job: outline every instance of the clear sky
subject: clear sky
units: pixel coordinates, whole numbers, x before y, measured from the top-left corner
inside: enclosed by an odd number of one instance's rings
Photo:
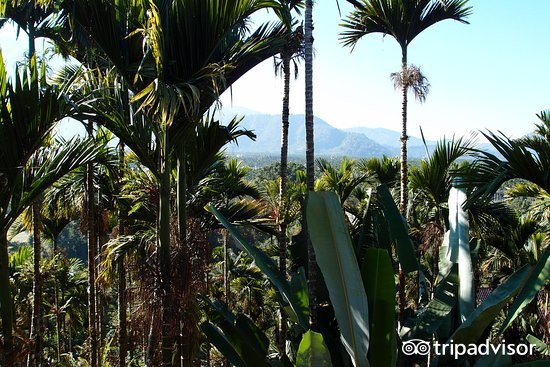
[[[518,137],[532,131],[536,118],[535,114],[550,107],[550,29],[548,21],[550,14],[550,0],[470,0],[473,12],[467,25],[453,21],[440,22],[420,34],[409,46],[409,61],[421,67],[432,85],[426,102],[421,104],[410,97],[409,108],[409,134],[418,136],[420,125],[429,139],[483,129],[500,130],[510,136]],[[400,70],[401,55],[398,44],[390,36],[370,35],[361,40],[353,51],[342,46],[339,40],[341,18],[352,10],[345,0],[339,0],[342,14],[338,14],[336,0],[317,0],[314,9],[315,37],[314,82],[314,114],[339,128],[356,126],[383,127],[395,130],[400,130],[401,96],[394,88],[389,78],[390,73]],[[268,60],[251,71],[233,86],[231,98],[228,92],[222,98],[223,105],[244,107],[261,112],[280,113],[282,100],[282,79],[274,76],[272,60]],[[0,33],[0,46],[10,69],[26,48],[26,40],[23,34],[15,43],[13,29],[6,27]],[[298,80],[292,80],[291,99],[291,113],[304,114],[303,65]]]
[[[410,97],[409,108],[409,134],[419,136],[419,124],[428,138],[433,139],[483,129],[498,130],[515,137],[531,132],[536,119],[535,114],[550,107],[550,29],[548,21],[550,14],[550,0],[472,0],[473,14],[468,18],[470,25],[448,20],[436,24],[419,35],[409,46],[409,62],[420,66],[430,82],[431,88],[426,102],[421,104]],[[389,36],[369,35],[359,42],[353,51],[342,47],[339,38],[341,19],[334,0],[318,0],[314,7],[314,113],[336,127],[369,126],[400,130],[401,94],[394,89],[389,77],[390,73],[400,70],[401,52],[397,42]],[[266,61],[234,84],[231,97],[223,95],[224,106],[233,105],[271,113],[281,113],[282,79],[274,77],[272,61]],[[304,113],[303,71],[298,80],[292,82],[291,113]],[[349,13],[352,7],[340,0],[342,17]]]

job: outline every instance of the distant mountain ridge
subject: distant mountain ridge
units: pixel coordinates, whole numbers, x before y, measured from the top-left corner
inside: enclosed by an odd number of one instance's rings
[[[337,129],[321,119],[315,116],[314,120],[315,128],[315,155],[346,156],[360,158],[367,157],[396,156],[400,155],[400,133],[392,130],[381,128],[370,128],[362,127],[346,129]],[[257,113],[246,114],[240,124],[241,128],[253,130],[257,137],[255,141],[245,138],[239,139],[238,144],[233,143],[228,146],[227,152],[234,155],[248,153],[280,154],[281,134],[281,116]],[[304,115],[293,115],[289,119],[289,154],[304,154],[306,149],[305,142],[305,136]],[[421,139],[416,137],[411,137],[408,144],[410,158],[420,158],[425,157],[425,149]],[[225,112],[221,120],[226,122],[233,116]],[[435,142],[427,142],[429,147],[435,146]]]

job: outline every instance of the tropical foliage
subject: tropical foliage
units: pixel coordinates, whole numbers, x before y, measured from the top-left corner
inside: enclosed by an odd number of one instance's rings
[[[1,22],[13,21],[29,35],[28,57],[12,74],[0,60],[0,366],[358,366],[537,365],[549,358],[548,280],[550,276],[550,112],[541,112],[533,134],[516,140],[490,131],[481,132],[495,150],[479,150],[474,137],[443,139],[415,166],[400,158],[316,160],[311,139],[305,166],[287,161],[290,66],[295,57],[306,56],[308,137],[312,139],[312,1],[278,0],[69,1],[0,1]],[[218,96],[257,64],[277,55],[284,77],[281,160],[269,167],[252,168],[223,152],[227,144],[257,137],[240,126],[241,116],[220,120]],[[402,47],[404,69],[391,77],[405,93],[411,88],[422,101],[430,87],[421,72],[406,61],[406,47],[419,33],[442,19],[464,21],[470,10],[466,1],[360,1],[349,1],[356,8],[345,21],[344,43],[351,46],[369,32],[392,34]],[[536,349],[532,356],[490,354],[481,356],[410,354],[407,347],[417,341],[492,345],[529,343]],[[45,37],[69,60],[54,71],[34,44],[38,37]],[[87,136],[64,139],[56,133],[59,120],[84,125]],[[274,15],[272,23],[254,24],[251,17],[265,9]],[[305,27],[299,26],[302,9],[305,14]]]

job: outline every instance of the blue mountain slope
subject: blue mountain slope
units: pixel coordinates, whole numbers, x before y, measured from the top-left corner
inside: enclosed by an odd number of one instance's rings
[[[380,156],[384,154],[392,154],[392,150],[375,142],[362,134],[340,130],[331,126],[320,118],[315,117],[315,150],[317,155],[334,155],[358,157]],[[232,154],[249,153],[279,154],[281,141],[280,115],[251,114],[246,116],[241,123],[241,127],[254,131],[257,136],[256,142],[248,139],[240,139],[237,145],[231,144],[227,151]],[[306,151],[305,136],[304,115],[291,115],[289,131],[289,154],[301,154]]]

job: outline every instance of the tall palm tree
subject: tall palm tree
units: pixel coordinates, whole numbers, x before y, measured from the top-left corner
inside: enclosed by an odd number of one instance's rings
[[[295,77],[298,77],[298,61],[303,55],[303,34],[301,30],[301,25],[294,33],[292,30],[294,23],[292,16],[292,11],[296,11],[299,16],[299,11],[303,4],[303,0],[281,0],[281,11],[278,15],[285,27],[287,35],[287,40],[283,50],[280,55],[280,62],[276,58],[275,67],[275,73],[277,74],[282,70],[283,80],[283,100],[281,120],[281,144],[280,167],[279,175],[280,179],[279,200],[279,208],[283,208],[286,205],[284,201],[287,195],[288,140],[289,122],[290,74],[291,76],[291,63],[294,63]],[[287,229],[287,225],[284,221],[278,220],[279,228],[278,238],[279,244],[279,270],[286,275]],[[280,311],[279,340],[279,349],[284,352],[286,344],[286,314],[282,305]]]
[[[402,54],[402,115],[401,138],[401,163],[400,202],[399,207],[402,215],[406,216],[408,197],[407,149],[407,93],[409,88],[407,75],[408,71],[407,53],[409,44],[423,31],[434,24],[447,19],[453,19],[467,24],[465,19],[471,12],[471,7],[467,6],[468,0],[367,0],[353,1],[347,0],[355,6],[355,10],[344,20],[343,27],[349,29],[341,33],[341,38],[345,46],[354,47],[363,36],[373,33],[381,33],[390,35],[399,43]],[[404,298],[405,276],[401,269],[399,273],[400,292],[400,307],[399,318],[401,322],[404,309]]]
[[[306,183],[308,192],[314,191],[314,172],[315,168],[314,147],[314,124],[313,101],[313,19],[312,15],[313,11],[313,0],[305,0],[304,42],[305,76],[305,119],[306,141]],[[314,250],[308,235],[307,237],[308,249],[308,285],[310,312],[310,327],[315,330],[317,327],[317,306],[316,301],[318,270]]]
[[[39,73],[35,57],[31,58],[29,68],[15,74],[14,82],[8,80],[2,57],[0,56],[0,179],[2,183],[0,190],[0,286],[3,290],[0,296],[0,307],[2,319],[2,329],[4,340],[4,364],[9,367],[13,366],[13,316],[8,274],[8,254],[7,233],[8,229],[21,212],[33,202],[43,191],[66,173],[104,154],[105,148],[98,147],[91,141],[72,140],[63,146],[48,150],[46,162],[31,175],[29,169],[30,160],[39,150],[56,122],[72,113],[72,104],[67,103],[65,98],[61,98],[58,91],[46,83],[45,68]]]
[[[170,262],[170,191],[172,164],[183,159],[182,142],[198,119],[216,100],[218,95],[225,90],[255,65],[279,52],[284,42],[284,34],[280,26],[263,25],[251,33],[246,31],[246,21],[250,15],[261,9],[274,6],[272,3],[255,0],[237,2],[226,0],[207,2],[195,0],[180,0],[168,2],[152,1],[146,3],[147,13],[143,12],[143,5],[130,2],[125,10],[137,17],[127,19],[128,32],[120,33],[123,28],[121,11],[109,1],[76,1],[68,7],[77,23],[83,26],[136,93],[135,99],[140,101],[143,110],[149,113],[150,119],[156,127],[155,139],[159,148],[160,160],[154,162],[154,171],[160,178],[159,248],[163,291],[163,317],[168,320],[171,315],[169,276]],[[171,364],[171,337],[163,338],[163,365]],[[180,227],[185,226],[185,196],[182,192],[178,197],[178,212]],[[130,57],[124,60],[119,42],[130,34],[134,35],[128,39]],[[124,142],[132,149],[137,145],[135,140]],[[138,55],[143,49],[140,39],[146,42],[145,54]],[[140,68],[128,68],[132,60]],[[167,327],[164,334],[169,335],[168,322],[162,322]],[[176,182],[185,182],[184,178],[178,177]],[[180,234],[185,234],[185,228],[180,228]],[[121,138],[119,131],[112,130]]]
[[[471,7],[467,6],[468,0],[366,0],[352,1],[348,0],[355,8],[344,21],[343,27],[349,29],[341,33],[341,38],[345,46],[354,47],[363,36],[373,33],[379,33],[390,35],[399,43],[402,54],[402,76],[408,75],[407,53],[409,44],[423,31],[434,24],[447,19],[452,19],[463,23],[467,23],[465,18],[471,14]],[[404,215],[406,211],[407,199],[407,93],[409,87],[408,78],[402,78],[402,120],[401,143],[401,178],[400,211]]]

